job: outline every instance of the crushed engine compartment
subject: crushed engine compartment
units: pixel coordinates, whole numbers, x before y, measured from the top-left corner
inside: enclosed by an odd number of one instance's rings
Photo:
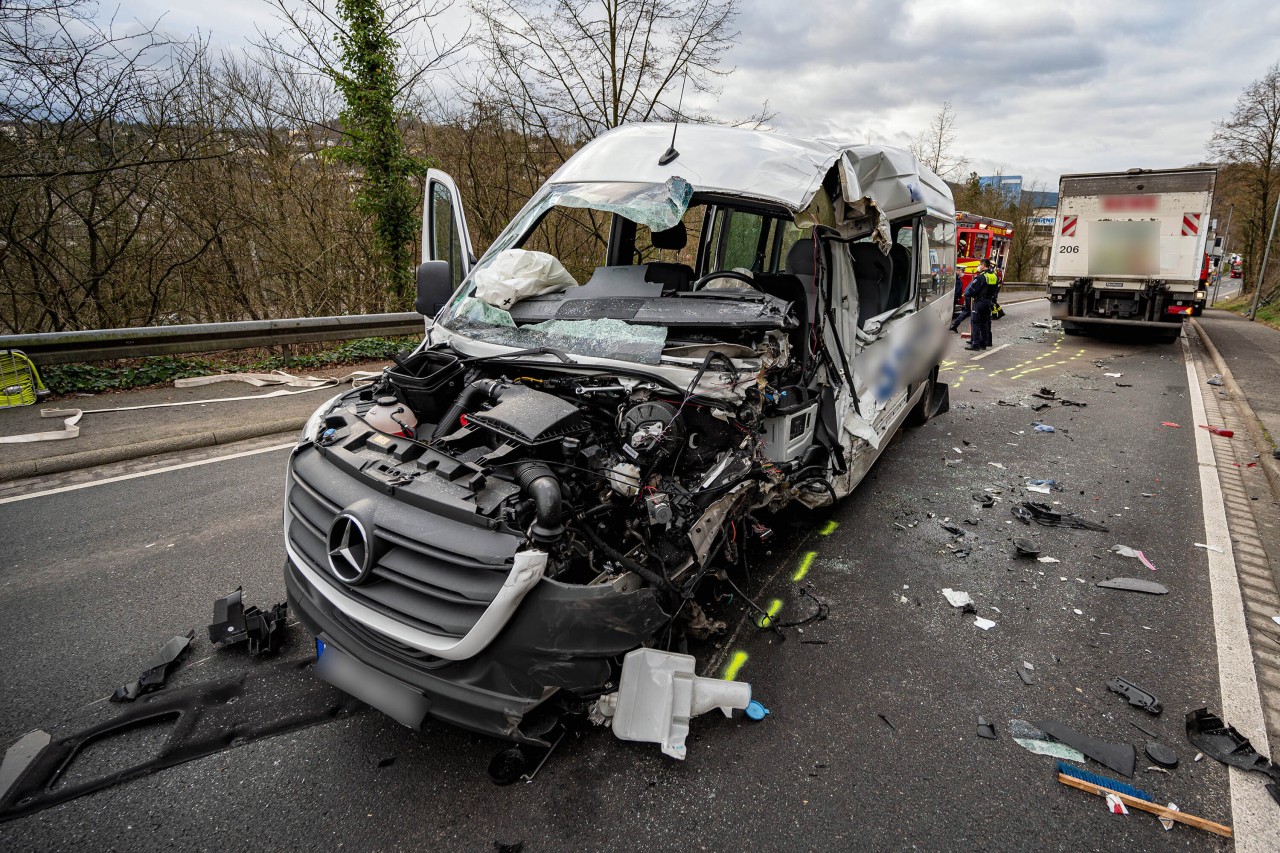
[[[814,438],[820,403],[795,384],[784,359],[750,373],[714,351],[707,353],[697,376],[713,369],[737,377],[742,402],[736,404],[684,392],[640,373],[507,358],[463,359],[445,347],[420,351],[387,371],[377,382],[339,398],[324,417],[315,445],[330,449],[398,499],[518,537],[548,553],[546,577],[573,585],[615,583],[624,575],[656,591],[666,611],[699,621],[696,594],[701,582],[720,560],[734,565],[747,538],[768,536],[768,528],[753,515],[799,500],[811,506],[827,505],[834,497],[825,478],[829,454]]]

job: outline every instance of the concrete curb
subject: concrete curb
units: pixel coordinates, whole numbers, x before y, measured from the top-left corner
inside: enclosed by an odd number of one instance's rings
[[[34,460],[12,463],[0,463],[0,482],[66,472],[106,464],[130,461],[148,456],[218,445],[223,445],[267,435],[301,431],[309,415],[191,434],[174,435],[127,445],[65,454]]]
[[[1227,390],[1232,394],[1233,402],[1237,403],[1243,412],[1246,426],[1250,439],[1260,454],[1258,461],[1268,480],[1273,496],[1280,502],[1280,462],[1271,456],[1271,446],[1264,436],[1259,420],[1248,401],[1247,396],[1238,384],[1204,327],[1194,318],[1188,318],[1214,364],[1216,371],[1221,374]]]

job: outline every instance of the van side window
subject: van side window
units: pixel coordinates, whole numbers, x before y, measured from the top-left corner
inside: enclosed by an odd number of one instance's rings
[[[463,277],[463,268],[461,256],[461,242],[456,230],[452,198],[446,186],[441,183],[433,181],[431,185],[432,214],[431,218],[432,230],[431,238],[433,249],[432,257],[449,261],[453,284],[456,289]]]

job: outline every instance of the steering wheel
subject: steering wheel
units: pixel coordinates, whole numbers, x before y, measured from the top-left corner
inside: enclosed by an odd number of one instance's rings
[[[691,283],[691,291],[697,291],[703,288],[707,282],[720,278],[730,278],[739,280],[744,282],[753,288],[755,287],[755,282],[750,276],[731,270],[713,272],[703,276]]]

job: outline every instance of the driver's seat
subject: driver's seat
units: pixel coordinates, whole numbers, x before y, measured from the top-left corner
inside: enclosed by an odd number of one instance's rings
[[[694,270],[687,264],[671,262],[654,261],[646,264],[645,281],[662,284],[663,294],[672,293],[689,292],[694,278]],[[671,228],[651,233],[651,245],[658,250],[679,251],[684,249],[687,243],[687,231],[682,220]]]

